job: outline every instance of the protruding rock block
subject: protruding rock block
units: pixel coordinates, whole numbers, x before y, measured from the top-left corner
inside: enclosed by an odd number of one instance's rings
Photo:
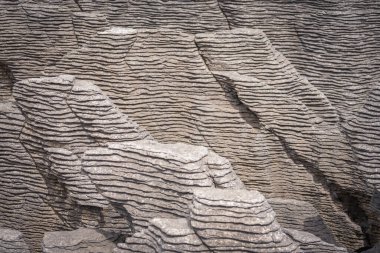
[[[177,219],[154,218],[150,222],[150,224],[147,229],[135,234],[131,237],[126,239],[126,242],[118,244],[118,248],[114,250],[114,253],[128,253],[139,252],[143,253],[174,252],[184,252],[188,253],[195,252],[209,252],[209,250],[197,236],[189,224],[188,220],[183,218]]]
[[[190,208],[190,223],[195,232],[204,243],[211,251],[221,252],[298,252],[298,246],[283,232],[281,227],[275,219],[275,214],[263,195],[256,191],[238,190],[232,190],[210,189],[198,189],[194,191],[194,196],[192,204]]]
[[[0,229],[0,252],[3,253],[30,253],[29,248],[26,243],[25,244],[24,238],[22,233],[18,231],[10,229],[2,229],[4,228]]]
[[[98,189],[110,202],[124,207],[132,217],[134,225],[137,230],[148,226],[148,221],[154,217],[173,218],[186,217],[188,213],[188,205],[192,198],[192,191],[196,188],[218,187],[223,188],[229,187],[240,188],[244,187],[233,171],[228,161],[204,147],[179,143],[169,144],[162,144],[154,141],[145,140],[141,141],[109,144],[107,148],[91,149],[85,152],[82,162],[83,169],[89,176]]]
[[[118,239],[116,235],[92,229],[81,228],[73,231],[66,231],[50,232],[45,234],[42,245],[43,253],[73,253],[71,252],[80,253],[91,253],[95,252],[110,253],[115,246],[115,241]]]

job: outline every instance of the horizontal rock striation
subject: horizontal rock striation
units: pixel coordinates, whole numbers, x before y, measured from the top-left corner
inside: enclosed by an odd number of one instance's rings
[[[194,191],[194,195],[190,208],[190,214],[188,219],[168,219],[156,218],[151,220],[147,229],[135,234],[131,237],[127,239],[125,243],[119,243],[114,253],[140,252],[251,252],[299,252],[298,244],[293,242],[282,230],[278,223],[276,222],[274,212],[261,194],[255,191],[218,189],[212,188],[199,188]]]
[[[274,45],[296,66],[297,70],[326,95],[339,113],[343,122],[354,112],[359,109],[365,99],[367,93],[379,80],[379,72],[377,67],[379,63],[379,47],[377,46],[379,38],[379,26],[380,8],[372,1],[363,0],[335,1],[302,1],[296,2],[290,1],[284,2],[275,0],[265,1],[251,1],[241,0],[233,1],[219,0],[220,6],[227,18],[231,28],[254,28],[263,30],[268,36]]]
[[[219,162],[215,159],[216,154],[212,154],[212,174],[208,166],[208,150],[204,147],[199,147],[183,144],[162,144],[151,141],[140,141],[120,144],[109,144],[107,148],[101,148],[86,151],[82,161],[83,170],[87,173],[92,181],[103,195],[112,203],[123,206],[128,213],[132,216],[134,228],[137,232],[148,226],[148,221],[155,217],[169,218],[186,217],[188,209],[192,196],[192,189],[197,188],[221,187],[238,188],[244,187],[233,171],[231,165],[228,169],[214,166]],[[217,176],[215,181],[213,175]]]
[[[296,242],[299,243],[301,251],[306,253],[310,252],[311,253],[317,252],[326,253],[332,252],[341,253],[347,252],[346,248],[338,247],[334,244],[330,244],[311,234],[306,232],[289,229],[285,229],[285,233]]]
[[[125,253],[140,252],[142,253],[155,252],[209,252],[209,250],[198,237],[190,226],[187,219],[183,218],[174,219],[162,218],[154,218],[149,222],[149,226],[144,230],[142,232],[136,233],[131,237],[126,239],[125,243],[119,243],[113,253]]]
[[[115,235],[108,233],[102,232],[92,229],[81,228],[73,231],[66,231],[52,232],[46,233],[43,239],[42,250],[43,253],[66,253],[75,252],[79,253],[94,252],[111,252],[115,246],[114,242],[118,239]]]
[[[79,158],[87,148],[103,146],[106,141],[128,141],[142,139],[152,139],[147,133],[118,110],[103,94],[97,87],[85,82],[76,82],[74,76],[61,76],[53,78],[31,79],[15,84],[13,93],[18,105],[25,116],[17,136],[33,162],[33,172],[37,174],[36,179],[42,176],[46,192],[43,193],[44,199],[68,228],[76,228],[80,226],[99,227],[124,234],[130,233],[130,223],[99,193],[94,185],[90,180],[81,170],[81,163]],[[95,102],[99,110],[92,110]],[[30,190],[31,194],[37,190]],[[48,231],[50,226],[46,226]]]
[[[273,211],[262,195],[254,191],[247,191],[227,159],[204,147],[181,143],[173,143],[163,144],[156,141],[143,129],[124,114],[103,94],[101,90],[90,82],[76,80],[74,76],[64,75],[55,77],[34,78],[15,83],[12,95],[17,99],[3,108],[10,110],[16,101],[24,116],[20,114],[19,140],[34,163],[34,171],[46,181],[47,191],[44,200],[65,225],[67,229],[88,227],[70,232],[51,232],[45,233],[43,244],[44,252],[84,251],[99,250],[109,251],[117,237],[106,237],[89,228],[99,228],[107,234],[129,236],[133,234],[124,244],[120,244],[115,251],[151,250],[158,252],[172,249],[180,244],[184,251],[239,251],[277,252],[296,252],[298,248],[297,244],[283,233]],[[29,234],[34,244],[38,238]],[[95,104],[98,110],[92,110]]]
[[[159,0],[141,1],[136,0],[126,1],[117,1],[119,2],[110,1],[103,3],[98,1],[97,2],[87,0],[79,1],[83,11],[96,11],[103,10],[107,15],[109,21],[112,25],[121,26],[128,26],[141,29],[150,28],[160,28],[182,30],[194,32],[206,31],[210,31],[218,29],[228,29],[228,23],[216,0],[186,1],[188,2],[178,1],[163,1]]]
[[[313,234],[321,239],[326,242],[332,244],[337,244],[334,238],[334,236],[330,228],[326,224],[318,212],[315,207],[308,202],[302,201],[298,201],[293,199],[271,198],[267,200],[268,202],[276,213],[276,218],[282,227],[289,229],[297,230],[302,231]]]
[[[0,228],[0,252],[7,253],[30,253],[29,248],[27,244],[25,243],[23,235],[21,232],[15,230],[7,229],[2,228],[1,230]]]
[[[126,236],[134,232],[132,212],[137,217],[138,229],[150,230],[150,219],[166,212],[164,204],[169,201],[176,203],[165,220],[186,217],[194,188],[238,188],[257,189],[267,197],[283,200],[273,204],[280,224],[286,228],[306,231],[322,238],[325,242],[308,235],[294,235],[304,251],[312,251],[319,247],[327,252],[341,251],[330,243],[342,244],[353,251],[366,246],[373,246],[380,238],[380,205],[378,186],[378,138],[379,24],[380,10],[376,2],[365,0],[331,1],[250,1],[242,0],[160,1],[91,1],[87,0],[73,1],[0,0],[0,161],[0,171],[5,175],[0,181],[0,226],[22,231],[31,250],[37,252],[44,232],[82,227],[99,228]],[[203,153],[190,159],[185,152]],[[154,231],[161,231],[160,225],[155,222]],[[163,167],[174,175],[162,174]]]
[[[328,100],[314,87],[307,82],[301,82],[296,71],[289,62],[285,61],[281,54],[274,50],[265,36],[261,31],[248,29],[238,29],[230,31],[201,34],[197,35],[196,42],[205,61],[214,75],[226,92],[240,101],[258,118],[265,138],[256,140],[265,142],[265,146],[273,146],[274,143],[268,144],[269,138],[278,143],[277,151],[272,152],[275,157],[280,152],[286,153],[279,163],[284,163],[286,159],[290,159],[300,167],[302,173],[312,173],[313,178],[312,185],[317,186],[324,196],[322,198],[324,203],[329,203],[325,207],[320,209],[322,215],[337,234],[345,234],[346,238],[337,238],[342,241],[351,241],[353,248],[360,247],[362,237],[359,227],[341,214],[343,210],[336,202],[334,194],[338,194],[342,190],[353,193],[358,192],[358,198],[369,192],[365,182],[352,164],[356,160],[347,140],[336,125],[336,116]],[[313,194],[310,199],[306,194],[303,198],[318,206],[321,201],[317,194]],[[336,193],[328,192],[331,184],[338,189]],[[337,158],[333,153],[338,145],[340,154]],[[341,222],[336,224],[336,216],[341,216]],[[325,108],[322,113],[312,108]],[[259,161],[254,167],[260,167],[264,162]],[[271,189],[272,194],[280,195],[275,193],[279,188]],[[257,159],[262,159],[268,155],[258,155]],[[285,178],[276,180],[279,182],[285,179],[287,175],[283,175]],[[350,225],[349,232],[341,232],[347,229]],[[276,168],[273,163],[269,168]],[[277,73],[282,79],[277,77]],[[294,188],[294,184],[289,187]],[[270,161],[274,162],[276,158]]]
[[[8,228],[16,229],[24,234],[24,238],[31,249],[40,249],[39,243],[42,239],[45,232],[51,230],[58,230],[64,228],[63,224],[55,213],[51,206],[46,203],[48,192],[48,187],[45,181],[36,168],[35,162],[28,151],[20,140],[20,136],[25,123],[25,118],[14,100],[0,101],[0,173],[1,171],[0,185],[1,189],[0,194],[0,226]],[[3,236],[7,236],[6,229]]]
[[[199,190],[195,191],[192,205],[190,208],[190,223],[196,233],[210,250],[216,252],[285,252],[297,252],[298,245],[288,238],[282,231],[280,226],[275,219],[275,215],[270,206],[262,195],[256,191],[246,191],[242,190],[228,191],[216,189],[210,189],[205,191]]]

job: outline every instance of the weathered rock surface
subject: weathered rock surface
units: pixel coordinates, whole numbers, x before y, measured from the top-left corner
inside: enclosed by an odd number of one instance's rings
[[[335,253],[342,252],[347,252],[346,248],[338,247],[334,244],[330,244],[311,234],[306,232],[295,230],[289,229],[285,229],[285,233],[291,237],[295,242],[299,243],[301,251],[306,253],[310,252],[311,253],[318,252],[322,253],[337,252]]]
[[[81,228],[73,231],[50,232],[45,234],[42,245],[43,249],[43,253],[68,253],[73,252],[80,253],[111,252],[115,246],[114,240],[115,242],[117,240],[117,236],[108,233],[102,232],[92,229]]]
[[[173,252],[177,251],[182,252],[209,252],[209,250],[196,234],[189,224],[187,219],[183,218],[172,219],[162,218],[155,218],[150,221],[150,223],[146,230],[136,233],[131,237],[126,239],[126,243],[119,243],[113,253],[152,252]]]
[[[13,137],[26,151],[33,163],[36,175],[46,181],[47,188],[43,200],[54,212],[53,218],[58,216],[65,230],[84,226],[89,229],[81,229],[71,232],[51,232],[45,233],[43,244],[43,252],[90,252],[98,250],[109,251],[115,238],[105,238],[91,228],[96,228],[109,235],[133,236],[116,250],[134,251],[134,247],[141,248],[152,247],[159,251],[177,246],[168,244],[162,244],[160,239],[155,247],[141,242],[148,239],[143,236],[146,229],[152,232],[155,228],[149,225],[152,219],[163,219],[170,222],[179,218],[187,239],[175,229],[170,233],[180,241],[185,240],[189,245],[178,243],[190,251],[204,248],[208,251],[258,250],[264,252],[272,251],[292,252],[297,250],[297,244],[283,233],[270,206],[263,196],[257,192],[244,190],[244,185],[234,171],[229,161],[205,147],[181,143],[162,144],[156,141],[143,129],[118,110],[99,88],[89,82],[76,80],[74,76],[63,75],[56,77],[33,78],[14,83],[13,94],[17,101],[5,103],[3,107],[4,115],[15,110],[17,104],[22,110],[18,120],[23,123],[17,131],[18,135]],[[38,235],[31,234],[31,240],[37,252]],[[188,229],[184,219],[191,219]],[[45,210],[42,214],[50,218]],[[54,228],[42,227],[48,231]],[[92,107],[96,103],[96,110]]]
[[[148,228],[138,233],[127,239],[125,243],[120,243],[114,253],[142,252],[300,252],[297,244],[286,235],[275,219],[274,213],[268,203],[262,195],[256,191],[201,188],[194,191],[193,200],[190,207],[190,215],[188,219],[166,219],[156,218],[151,220]]]
[[[276,219],[284,228],[302,231],[310,233],[320,238],[324,241],[332,244],[336,244],[333,233],[329,227],[325,223],[321,216],[315,208],[315,207],[308,202],[291,199],[272,198],[267,200],[268,202],[276,213]]]
[[[123,206],[133,218],[133,225],[136,232],[147,226],[147,222],[158,215],[165,218],[187,217],[188,205],[192,197],[192,189],[197,188],[224,187],[233,188],[242,188],[243,185],[232,170],[231,166],[226,168],[214,166],[210,171],[208,163],[208,150],[204,147],[198,147],[185,144],[162,144],[152,141],[140,141],[120,144],[109,144],[108,148],[101,148],[86,151],[82,161],[83,169],[102,194],[112,203]],[[214,157],[213,166],[217,162]]]
[[[31,248],[40,248],[39,243],[46,231],[62,229],[64,227],[62,222],[51,207],[46,201],[48,194],[48,187],[44,179],[38,171],[35,162],[26,148],[20,139],[21,132],[24,127],[25,119],[14,100],[0,101],[0,170],[1,174],[0,181],[0,185],[1,189],[0,194],[0,226],[16,229],[24,234],[25,240]]]
[[[232,190],[229,191],[216,189],[211,189],[207,190],[196,190],[190,210],[190,223],[196,233],[210,250],[216,252],[298,252],[298,246],[283,233],[280,226],[275,219],[275,214],[263,195],[256,191]]]
[[[171,226],[171,219],[187,218],[194,188],[244,188],[261,191],[269,200],[278,217],[279,224],[287,229],[302,230],[288,240],[298,242],[303,251],[341,252],[334,244],[347,247],[351,251],[376,244],[380,240],[379,155],[379,68],[380,10],[377,2],[365,0],[331,1],[245,1],[206,0],[198,1],[116,1],[0,0],[0,170],[4,176],[0,180],[0,226],[21,230],[31,251],[39,252],[43,234],[50,231],[73,230],[81,227],[96,228],[126,236],[142,230],[161,231],[160,226]],[[151,218],[166,219],[163,223],[151,223]],[[189,233],[201,252],[203,246]],[[176,238],[175,229],[170,234]]]
[[[22,233],[18,231],[10,229],[6,229],[2,228],[0,230],[0,252],[3,253],[30,253],[29,248],[25,241]]]

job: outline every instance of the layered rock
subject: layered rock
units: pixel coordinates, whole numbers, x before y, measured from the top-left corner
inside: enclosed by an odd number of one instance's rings
[[[131,238],[127,238],[126,242],[118,244],[118,248],[113,251],[118,253],[137,252],[249,252],[299,252],[298,245],[291,240],[282,230],[278,223],[276,222],[274,212],[261,194],[255,191],[205,188],[195,190],[190,210],[190,215],[188,219],[166,219],[156,218],[150,221],[148,228],[139,233],[134,234]]]
[[[272,198],[267,200],[268,202],[276,213],[276,218],[282,227],[289,229],[297,230],[302,231],[313,234],[328,243],[337,244],[334,238],[334,236],[330,228],[326,224],[319,213],[314,206],[307,202],[303,201],[299,201],[292,199]]]
[[[24,238],[22,233],[18,231],[10,229],[2,229],[4,228],[0,229],[0,252],[7,253],[30,253],[29,248],[27,244],[25,243]]]
[[[14,95],[26,118],[20,115],[22,122],[16,137],[21,141],[21,147],[32,162],[32,173],[36,174],[33,180],[41,179],[45,188],[45,192],[40,193],[48,204],[53,208],[54,212],[66,226],[66,228],[76,228],[80,226],[99,227],[124,234],[130,233],[130,223],[99,193],[94,185],[87,176],[82,173],[79,159],[85,150],[91,147],[97,147],[108,141],[124,141],[151,138],[145,131],[118,110],[103,94],[97,87],[85,82],[76,82],[73,76],[61,76],[54,78],[30,79],[23,82],[16,83],[14,89]],[[47,222],[56,215],[49,214],[41,210],[41,219]],[[32,233],[26,233],[35,242],[40,238]],[[53,224],[45,226],[46,231],[55,230]],[[36,189],[31,188],[28,194],[37,194]],[[44,220],[43,214],[48,216]],[[94,102],[97,106],[94,111]],[[30,215],[24,215],[26,219]],[[43,229],[43,225],[38,229]]]
[[[253,28],[263,30],[278,49],[296,66],[300,73],[325,94],[339,113],[342,121],[348,119],[352,113],[359,109],[365,99],[367,93],[379,80],[379,72],[377,66],[379,62],[379,49],[378,45],[379,35],[379,6],[372,1],[363,0],[333,1],[299,1],[301,2],[272,0],[266,1],[253,1],[239,0],[235,1],[219,0],[220,6],[227,18],[231,28]]]
[[[297,72],[289,62],[280,54],[272,48],[270,43],[262,32],[249,29],[237,29],[232,31],[201,34],[197,35],[196,42],[206,63],[227,94],[242,102],[258,119],[262,127],[262,132],[257,140],[259,146],[266,145],[265,150],[272,150],[273,159],[269,161],[271,170],[277,167],[277,163],[287,163],[287,159],[291,159],[290,163],[296,163],[290,167],[299,167],[302,177],[307,178],[309,173],[318,180],[307,183],[322,193],[320,198],[316,193],[309,197],[305,193],[303,197],[318,207],[320,201],[328,205],[320,208],[321,215],[326,219],[328,225],[338,234],[343,235],[338,240],[352,243],[352,248],[363,246],[361,241],[363,237],[359,227],[342,214],[343,210],[339,203],[335,203],[337,195],[343,190],[352,193],[357,199],[368,193],[368,188],[360,173],[352,165],[355,161],[354,155],[347,141],[337,126],[337,116],[327,99],[314,87],[305,80],[302,80]],[[286,175],[282,175],[282,179],[277,179],[275,185],[284,179],[286,188],[292,188],[302,180],[286,186],[287,182],[293,180]],[[281,188],[277,187],[269,191],[275,196],[281,196]],[[361,204],[363,209],[368,201],[368,196]],[[334,185],[335,192],[330,192],[329,185]],[[266,156],[262,153],[256,159],[261,160]],[[334,154],[339,145],[339,158]],[[254,167],[261,167],[264,163],[258,162]],[[278,153],[283,153],[283,158],[278,159]],[[336,225],[336,217],[340,217],[340,222]],[[276,152],[271,146],[277,145]],[[259,152],[263,152],[263,148],[258,148]],[[324,108],[321,112],[316,108]],[[298,195],[294,199],[300,199]]]
[[[135,234],[131,237],[126,239],[125,243],[119,243],[113,253],[126,253],[139,252],[143,253],[154,252],[209,252],[209,250],[196,234],[189,224],[187,219],[183,218],[172,219],[164,218],[155,218],[151,220],[147,229]]]
[[[205,147],[199,147],[180,143],[172,144],[161,144],[154,141],[138,141],[119,144],[109,144],[107,148],[99,148],[86,151],[82,161],[82,170],[86,172],[99,191],[112,203],[123,207],[132,218],[135,231],[139,231],[148,226],[148,221],[155,217],[169,218],[186,217],[188,212],[188,205],[191,201],[193,189],[214,187],[227,188],[244,188],[243,184],[237,177],[228,162],[214,153],[210,153]]]
[[[306,232],[289,229],[285,229],[285,233],[296,242],[299,243],[300,248],[302,252],[309,253],[319,252],[324,253],[328,253],[332,252],[341,253],[347,252],[346,248],[339,247],[333,244],[330,244],[324,241],[312,234]]]
[[[205,191],[200,190],[196,190],[190,211],[191,225],[196,233],[211,251],[222,252],[231,252],[235,251],[246,252],[296,252],[299,247],[283,233],[280,226],[275,219],[275,215],[270,206],[262,195],[256,191],[230,191],[209,189]]]
[[[0,170],[7,175],[1,182],[3,225],[21,230],[34,249],[43,232],[63,228],[75,229],[80,226],[101,227],[126,234],[131,233],[130,219],[125,219],[125,200],[119,202],[102,195],[81,166],[83,154],[99,148],[108,150],[108,142],[134,142],[144,147],[141,157],[153,146],[164,148],[158,144],[142,144],[141,139],[152,139],[146,132],[123,115],[129,115],[148,130],[156,140],[166,143],[183,142],[207,147],[207,177],[221,188],[236,187],[236,178],[225,158],[214,155],[213,151],[229,159],[247,188],[261,190],[267,197],[286,198],[307,201],[316,207],[328,229],[332,230],[336,240],[353,250],[377,241],[380,233],[378,179],[377,138],[378,72],[379,7],[372,1],[244,1],[205,0],[184,2],[180,1],[39,1],[28,0],[12,1],[2,0],[0,14],[0,97],[2,101]],[[26,78],[64,74],[76,74],[77,80],[43,81],[22,82],[14,88],[16,103],[11,97],[13,83]],[[300,230],[301,224],[289,219],[288,204],[280,203],[278,207],[279,221]],[[38,210],[33,220],[23,212],[13,213],[9,207],[22,206],[21,210]],[[323,226],[319,222],[310,222],[304,229],[315,234]],[[96,88],[82,80],[90,80],[103,89],[109,100]],[[48,224],[35,222],[43,218]],[[296,208],[295,212],[302,215],[303,211]],[[261,28],[263,32],[246,28]],[[112,24],[125,28],[111,28]],[[322,238],[332,243],[333,238]]]
[[[67,253],[74,252],[79,253],[102,252],[111,252],[115,246],[114,240],[115,242],[117,240],[117,236],[109,233],[102,232],[92,229],[81,228],[73,231],[66,231],[52,232],[46,233],[43,239],[42,248],[42,253]]]
[[[0,170],[1,174],[0,183],[0,226],[19,230],[24,234],[25,240],[31,249],[40,249],[39,243],[46,231],[63,229],[65,226],[48,203],[46,203],[48,192],[48,187],[45,181],[36,168],[35,162],[28,151],[20,140],[20,136],[25,123],[25,118],[14,100],[8,100],[0,103]],[[14,233],[9,230],[10,234]],[[5,235],[7,231],[4,230]]]
[[[51,78],[31,79],[16,83],[14,89],[14,96],[26,117],[19,134],[23,146],[33,160],[35,168],[48,183],[48,192],[45,200],[51,205],[62,221],[72,229],[80,226],[95,227],[125,235],[145,227],[150,219],[156,217],[186,217],[192,196],[192,189],[201,187],[244,188],[243,184],[233,171],[229,161],[204,147],[199,147],[186,144],[161,144],[155,141],[141,128],[118,110],[97,87],[88,82],[78,81],[72,76],[60,76]],[[92,108],[96,104],[96,111]],[[60,191],[65,195],[59,195]]]

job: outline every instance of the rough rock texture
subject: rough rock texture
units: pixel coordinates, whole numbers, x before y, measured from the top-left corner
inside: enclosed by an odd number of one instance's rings
[[[301,251],[307,253],[312,253],[316,252],[325,253],[333,252],[338,253],[342,252],[347,252],[346,248],[338,247],[334,244],[330,244],[311,234],[306,232],[288,229],[286,229],[285,232],[288,235],[296,242],[299,243]]]
[[[30,253],[29,248],[25,241],[22,233],[18,231],[10,229],[6,229],[2,228],[0,230],[0,252],[5,253]]]
[[[115,249],[114,253],[143,252],[299,252],[298,244],[289,238],[282,230],[282,229],[275,219],[274,213],[262,194],[256,191],[201,188],[195,190],[190,208],[190,215],[189,220],[185,219],[152,219],[147,229],[135,234],[124,243],[118,244],[118,249]]]
[[[310,233],[320,238],[324,241],[329,243],[336,244],[333,234],[331,230],[326,224],[316,209],[308,202],[301,201],[290,199],[271,198],[267,200],[275,212],[277,220],[284,228],[303,231]]]
[[[196,190],[190,211],[190,223],[196,233],[210,250],[214,252],[297,252],[298,245],[288,238],[282,231],[280,226],[275,219],[275,214],[263,196],[258,191],[230,190],[231,191],[210,189],[206,191]]]
[[[76,80],[74,76],[63,75],[56,77],[32,78],[15,83],[13,87],[13,95],[17,101],[5,103],[3,107],[4,115],[10,117],[7,113],[12,112],[19,106],[23,115],[19,114],[19,121],[23,123],[17,131],[18,135],[12,137],[24,148],[32,162],[37,176],[46,182],[47,190],[42,201],[55,211],[50,216],[59,218],[64,229],[75,229],[83,226],[88,228],[69,232],[51,232],[45,233],[42,247],[44,252],[90,252],[94,250],[109,252],[118,236],[133,236],[115,250],[133,251],[134,243],[140,243],[137,248],[155,247],[158,252],[174,246],[167,245],[159,238],[155,246],[145,245],[140,237],[146,229],[151,230],[150,221],[156,219],[178,219],[183,222],[186,218],[191,220],[188,228],[183,228],[190,237],[185,240],[190,245],[181,244],[184,250],[192,251],[206,247],[206,251],[222,251],[295,252],[298,248],[297,244],[282,232],[282,228],[275,219],[275,214],[262,194],[255,191],[244,190],[244,185],[234,171],[229,161],[205,147],[181,143],[162,144],[156,141],[145,131],[119,110],[98,87],[87,81]],[[34,247],[34,251],[38,251],[37,242],[41,235],[31,235],[30,239]],[[179,240],[184,240],[183,235],[170,232]],[[18,222],[10,219],[10,226],[14,226]],[[101,229],[103,236],[94,230],[90,228]],[[49,218],[49,212],[41,211]],[[53,229],[43,226],[46,231]],[[132,240],[132,247],[127,243]],[[152,238],[157,235],[153,231]]]
[[[160,225],[156,221],[154,230],[174,218],[188,218],[193,188],[244,188],[261,191],[277,213],[279,224],[285,228],[298,230],[290,240],[299,242],[302,250],[314,252],[318,247],[326,252],[339,251],[333,244],[346,247],[351,251],[373,246],[380,240],[379,147],[379,69],[380,9],[376,1],[363,0],[309,1],[248,0],[152,1],[122,0],[115,1],[65,0],[0,0],[0,172],[0,226],[20,230],[32,251],[39,252],[43,234],[50,231],[71,230],[81,227],[96,228],[126,236],[151,227],[151,218],[168,219]],[[170,211],[162,204],[171,203]],[[193,236],[194,245],[201,245]]]
[[[187,219],[183,218],[174,219],[162,218],[155,218],[150,221],[149,226],[144,230],[135,234],[131,237],[126,239],[126,243],[119,243],[113,253],[152,252],[173,252],[177,251],[182,252],[208,252],[209,250],[196,234],[189,224]]]
[[[233,172],[231,167],[224,168],[220,166],[209,169],[208,163],[208,150],[204,147],[198,147],[185,144],[162,144],[151,141],[140,141],[121,144],[109,144],[107,148],[92,149],[86,152],[82,160],[82,169],[87,173],[94,184],[110,202],[116,205],[122,205],[133,218],[133,226],[136,231],[147,226],[147,222],[158,215],[165,218],[180,217],[186,217],[189,203],[191,199],[193,188],[225,187],[232,188],[240,188],[244,186]]]
[[[43,239],[42,246],[42,251],[45,253],[65,253],[74,252],[79,253],[104,252],[111,252],[115,246],[114,242],[118,239],[116,235],[99,231],[92,229],[81,228],[73,231],[66,231],[52,232],[46,233]]]
[[[44,232],[52,230],[58,230],[63,228],[63,224],[52,208],[47,203],[48,187],[44,179],[38,171],[35,162],[28,151],[20,140],[20,136],[25,123],[25,119],[14,100],[9,100],[0,102],[0,173],[1,171],[0,185],[1,189],[0,194],[0,226],[16,229],[22,232],[25,236],[25,240],[31,248],[39,248],[39,242],[36,238],[42,239]]]

